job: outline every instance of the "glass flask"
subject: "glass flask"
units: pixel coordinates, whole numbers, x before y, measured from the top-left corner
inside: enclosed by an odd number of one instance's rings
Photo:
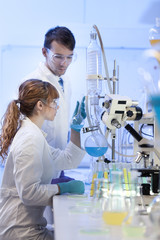
[[[148,209],[149,215],[151,221],[154,225],[158,225],[159,227],[160,223],[160,195],[159,195],[157,196],[156,196],[150,204]]]
[[[103,178],[95,178],[94,181],[94,192],[92,200],[92,216],[98,218],[98,217],[102,218],[103,209],[103,205],[105,201],[108,197],[109,193],[109,183],[107,179]]]
[[[156,19],[156,23],[154,27],[152,27],[149,31],[149,39],[150,43],[152,46],[152,47],[156,48],[158,47],[160,51],[160,18],[157,17]]]
[[[132,198],[132,202],[129,213],[128,214],[124,220],[122,224],[122,228],[123,238],[124,240],[127,239],[127,240],[131,238],[132,239],[141,240],[139,239],[144,239],[145,234],[146,230],[146,226],[142,217],[139,212],[138,207],[139,206],[135,206],[135,199],[133,200]]]
[[[97,131],[93,131],[91,135],[87,137],[84,143],[85,149],[86,151],[90,156],[97,157],[103,156],[106,152],[108,148],[108,144],[106,138],[101,134]]]
[[[156,240],[160,239],[160,228],[159,230],[160,222],[160,195],[159,195],[155,197],[150,204],[147,210],[149,214],[149,218],[152,225],[152,233],[151,237]]]
[[[148,237],[149,239],[158,240],[160,239],[160,227],[159,229],[160,223],[160,195],[157,195],[152,201],[149,205],[147,209],[148,215],[149,213],[150,227],[150,231],[148,233]]]
[[[103,204],[103,213],[102,217],[104,221],[107,225],[121,225],[125,217],[127,216],[128,212],[128,207],[129,207],[124,195],[122,184],[122,171],[112,171],[112,182],[110,185],[110,192],[109,196],[105,201]]]

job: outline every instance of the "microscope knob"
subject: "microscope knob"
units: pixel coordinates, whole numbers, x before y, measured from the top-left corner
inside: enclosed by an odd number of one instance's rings
[[[129,110],[130,111],[126,111],[128,112],[126,113],[128,117],[132,117],[133,115],[133,111]]]
[[[109,108],[111,104],[111,102],[106,100],[106,101],[102,103],[103,104],[101,105],[107,109],[109,109]]]

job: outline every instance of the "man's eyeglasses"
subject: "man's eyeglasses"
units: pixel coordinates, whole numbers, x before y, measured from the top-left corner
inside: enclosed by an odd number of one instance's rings
[[[55,54],[49,49],[47,47],[47,50],[53,62],[58,63],[63,63],[65,61],[69,64],[74,61],[75,61],[77,56],[76,53],[70,54],[72,55],[67,55]]]

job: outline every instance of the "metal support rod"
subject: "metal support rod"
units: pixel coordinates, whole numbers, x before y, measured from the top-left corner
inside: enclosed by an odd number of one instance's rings
[[[112,161],[115,162],[115,144],[116,134],[116,130],[113,130],[112,133]],[[116,94],[116,60],[114,60],[114,64],[113,75],[112,82],[113,80],[113,94]]]
[[[114,60],[114,64],[113,75],[112,82],[113,80],[113,94],[116,94],[116,60]]]
[[[115,162],[115,141],[116,137],[115,130],[112,130],[112,135],[111,133],[112,141],[112,162]]]

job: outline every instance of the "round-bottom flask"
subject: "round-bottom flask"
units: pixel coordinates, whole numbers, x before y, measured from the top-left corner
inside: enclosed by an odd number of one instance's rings
[[[101,134],[96,131],[91,133],[93,134],[86,138],[86,139],[84,144],[86,152],[90,155],[94,157],[98,157],[103,156],[106,152],[108,148],[108,144],[106,138]]]

